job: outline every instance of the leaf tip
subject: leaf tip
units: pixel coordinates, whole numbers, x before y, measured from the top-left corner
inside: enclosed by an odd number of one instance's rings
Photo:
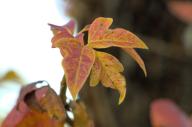
[[[145,42],[141,40],[142,42],[142,48],[148,50],[150,48],[144,43]]]
[[[78,90],[75,88],[69,88],[69,90],[74,101],[75,100],[76,100],[78,94]]]
[[[145,77],[147,77],[147,71],[145,69],[144,72]]]
[[[126,88],[123,88],[121,91],[119,99],[118,105],[122,104],[123,100],[124,101],[126,94]]]

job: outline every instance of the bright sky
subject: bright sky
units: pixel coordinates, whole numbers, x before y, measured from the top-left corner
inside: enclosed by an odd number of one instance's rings
[[[0,74],[4,73],[8,70],[12,69],[19,73],[26,83],[28,83],[40,80],[47,80],[56,91],[60,90],[59,89],[60,82],[62,78],[63,72],[61,65],[61,57],[58,49],[52,49],[50,39],[51,41],[52,34],[48,25],[46,24],[50,23],[59,25],[63,25],[69,20],[67,16],[65,18],[62,7],[65,5],[61,2],[64,0],[1,0],[0,3]],[[7,90],[8,86],[4,87],[5,85],[0,89],[0,117],[5,115],[10,109],[9,106],[14,105],[15,101],[14,101],[17,97],[19,89],[18,87],[9,87],[9,90]],[[1,111],[3,110],[5,111],[4,115]]]

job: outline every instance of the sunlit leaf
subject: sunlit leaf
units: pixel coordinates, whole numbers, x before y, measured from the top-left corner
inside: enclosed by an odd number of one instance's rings
[[[105,87],[109,87],[115,89],[119,91],[120,95],[119,103],[122,103],[125,97],[126,91],[126,84],[124,76],[121,73],[124,69],[122,65],[115,57],[111,55],[106,53],[94,51],[98,48],[118,47],[122,48],[134,58],[139,65],[143,70],[146,76],[146,71],[144,63],[141,58],[133,48],[137,48],[148,49],[144,42],[132,33],[124,29],[120,28],[113,29],[109,29],[113,21],[112,18],[99,17],[94,20],[92,24],[85,26],[74,38],[73,33],[69,28],[74,25],[66,25],[62,27],[51,25],[52,29],[57,31],[52,39],[52,47],[56,47],[59,48],[64,58],[63,63],[63,67],[65,72],[67,85],[74,99],[78,93],[83,86],[90,73],[90,86],[95,86],[101,81]],[[88,39],[84,37],[88,32]],[[95,52],[97,52],[96,55],[95,57]]]
[[[101,77],[101,82],[105,87],[109,87],[115,89],[117,89],[119,92],[120,93],[119,104],[122,103],[125,97],[126,93],[126,82],[124,76],[119,72],[122,72],[124,69],[121,63],[113,56],[107,53],[97,51],[96,54],[98,59],[101,64],[102,68]]]
[[[88,77],[92,67],[95,60],[95,54],[94,50],[86,46],[82,46],[78,43],[74,42],[66,42],[65,45],[62,46],[60,50],[64,58],[63,63],[63,65],[66,77],[66,81],[70,91],[74,99],[76,98],[76,96],[80,90],[83,86],[87,78]]]
[[[191,127],[187,117],[185,113],[181,111],[182,110],[178,108],[178,106],[171,101],[170,100],[162,99],[163,100],[158,100],[154,101],[151,105],[151,122],[153,127]]]
[[[102,67],[100,62],[96,56],[95,61],[92,68],[90,76],[90,86],[95,86],[99,83],[101,76]]]
[[[6,118],[2,125],[2,127],[63,127],[65,120],[65,112],[64,107],[60,99],[57,95],[49,86],[45,86],[41,88],[36,88],[35,84],[31,84],[23,88],[22,89],[16,105]]]
[[[144,62],[137,52],[136,53],[135,49],[129,48],[123,48],[123,50],[129,54],[139,65],[143,71],[145,75],[146,77],[147,75],[147,74]]]
[[[74,20],[70,20],[68,23],[62,26],[52,25],[54,24],[49,24],[51,27],[51,29],[54,35],[64,31],[64,30],[68,30],[66,31],[68,32],[72,35],[73,35],[75,28],[75,21]]]
[[[89,46],[93,47],[94,48],[106,48],[114,46],[118,47],[127,48],[142,48],[146,49],[148,48],[143,41],[138,38],[137,36],[130,32],[126,30],[121,28],[113,29],[109,29],[109,28],[112,23],[112,19],[110,18],[105,18],[101,17],[96,19],[95,19],[91,25],[90,26],[88,36],[88,40]]]

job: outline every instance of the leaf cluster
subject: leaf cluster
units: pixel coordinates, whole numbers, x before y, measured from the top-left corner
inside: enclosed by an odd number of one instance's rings
[[[122,73],[124,69],[123,66],[118,59],[111,55],[105,52],[98,51],[97,49],[101,49],[113,47],[118,47],[122,49],[135,59],[146,75],[145,65],[143,61],[139,55],[135,50],[135,48],[149,49],[144,42],[131,32],[126,30],[122,28],[111,29],[109,28],[113,22],[112,18],[99,17],[94,20],[91,24],[86,26],[76,35],[74,35],[75,22],[72,20],[64,26],[58,26],[50,24],[52,30],[54,35],[52,39],[52,48],[59,48],[62,55],[64,59],[63,59],[62,63],[64,70],[66,78],[66,83],[74,99],[75,99],[77,95],[85,83],[85,82],[90,75],[90,86],[96,86],[100,81],[103,85],[103,86],[118,90],[119,94],[120,92],[119,104],[123,102],[126,94],[126,81]],[[86,41],[84,38],[84,32],[88,32],[88,38]],[[87,44],[84,43],[87,42]]]

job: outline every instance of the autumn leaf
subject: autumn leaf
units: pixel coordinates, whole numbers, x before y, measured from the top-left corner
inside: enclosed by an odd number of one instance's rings
[[[92,67],[95,60],[95,54],[94,50],[86,46],[82,47],[78,45],[74,42],[68,42],[70,43],[65,43],[65,44],[61,49],[61,53],[62,53],[64,57],[63,64],[64,70],[65,72],[67,85],[74,99],[76,98],[76,96],[80,90],[83,86],[85,82],[88,77]]]
[[[111,25],[113,20],[110,18],[105,18],[101,17],[96,19],[95,19],[92,24],[91,23],[88,33],[89,31],[88,40],[89,46],[93,47],[94,48],[106,48],[114,46],[124,48],[142,48],[147,49],[147,47],[142,40],[141,40],[136,36],[132,33],[124,29],[120,28],[113,29],[109,29],[110,25]]]
[[[98,60],[96,61],[97,66],[102,69],[100,69],[96,71],[92,70],[92,72],[96,75],[92,74],[90,78],[93,79],[96,77],[95,75],[99,76],[98,72],[99,74],[100,72],[101,76],[96,78],[94,81],[95,82],[89,82],[92,83],[94,85],[96,85],[100,80],[105,87],[109,87],[113,89],[117,89],[119,92],[120,93],[119,104],[122,103],[125,97],[126,93],[126,82],[124,76],[119,72],[123,72],[124,69],[122,64],[120,63],[118,59],[117,59],[113,56],[107,53],[103,52],[96,51],[96,57]],[[91,79],[90,81],[92,81]]]
[[[165,99],[155,100],[151,105],[151,110],[150,114],[152,126],[155,127],[191,127],[190,124],[189,119],[188,119],[186,114],[179,109],[171,100]]]
[[[84,46],[83,33],[78,34],[76,37],[74,37],[64,28],[63,27],[64,30],[54,36],[52,40],[53,47],[57,47],[60,49],[62,56],[63,54],[64,59],[62,64],[65,72],[67,85],[74,99],[76,98],[76,96],[80,90],[83,86],[85,82],[88,77],[92,67],[95,60],[95,56],[94,51],[93,49],[88,47],[89,46]]]
[[[59,48],[61,53],[64,58],[62,64],[65,72],[66,78],[66,83],[74,99],[79,92],[83,86],[89,75],[90,75],[90,86],[96,86],[100,81],[105,87],[109,87],[119,91],[120,95],[119,104],[124,100],[126,92],[126,84],[124,76],[120,73],[124,71],[122,64],[113,56],[109,54],[97,51],[98,48],[119,47],[123,49],[134,58],[139,65],[143,70],[146,76],[146,71],[144,63],[141,58],[133,48],[139,48],[146,49],[148,48],[142,40],[132,33],[124,29],[120,28],[113,29],[109,29],[113,21],[111,18],[98,17],[91,24],[86,26],[74,37],[73,33],[71,29],[73,25],[66,25],[59,27],[60,26],[50,25],[54,33],[55,33],[52,39],[52,47],[56,47]],[[87,40],[83,37],[85,32],[88,32],[88,38]],[[85,46],[85,42],[89,42]],[[55,29],[58,32],[54,32]]]
[[[54,35],[58,34],[59,33],[65,31],[63,30],[67,30],[67,32],[71,34],[72,35],[73,35],[75,28],[75,21],[74,20],[70,20],[68,23],[62,26],[52,25],[54,24],[49,24],[51,27],[51,29]]]
[[[90,86],[95,86],[100,82],[101,76],[102,67],[100,62],[96,56],[95,61],[91,70],[90,79]]]
[[[146,68],[144,62],[137,52],[136,53],[135,49],[129,48],[123,48],[123,50],[129,54],[139,65],[143,71],[145,75],[146,77],[147,75],[147,73]]]
[[[57,95],[49,86],[45,86],[40,88],[36,88],[35,83],[32,84],[27,86],[23,88],[22,89],[16,105],[13,109],[8,115],[4,122],[3,121],[2,127],[63,127],[65,120],[65,112],[64,107],[60,99]]]

